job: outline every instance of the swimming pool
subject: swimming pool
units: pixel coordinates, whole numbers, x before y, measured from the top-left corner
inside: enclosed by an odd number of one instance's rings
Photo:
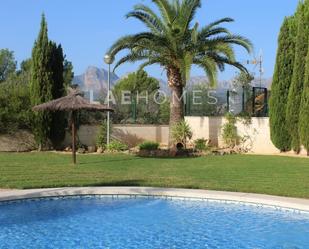
[[[143,249],[152,248],[164,249],[169,248],[214,248],[283,249],[309,248],[309,214],[289,211],[281,211],[270,208],[200,200],[168,200],[160,198],[114,198],[103,196],[85,196],[83,197],[53,198],[0,203],[0,248],[106,248],[110,249],[139,248]]]

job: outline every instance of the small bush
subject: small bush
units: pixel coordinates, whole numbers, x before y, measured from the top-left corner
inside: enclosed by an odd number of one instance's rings
[[[172,137],[175,144],[180,143],[186,148],[187,141],[191,139],[193,135],[191,128],[187,122],[185,121],[181,121],[172,127]]]
[[[128,146],[125,144],[119,141],[118,141],[114,140],[116,141],[111,141],[109,145],[107,146],[107,150],[110,152],[120,152],[128,150]]]
[[[207,151],[209,148],[208,144],[208,140],[204,139],[198,139],[194,141],[195,149],[199,151]]]
[[[105,149],[106,148],[107,140],[107,122],[105,121],[104,120],[101,124],[98,135],[96,141],[96,146],[99,148]],[[112,130],[112,125],[110,122],[110,133]]]
[[[147,151],[157,150],[159,147],[159,143],[150,141],[146,141],[144,142],[139,145],[139,149],[142,150],[149,150]]]
[[[234,148],[239,144],[239,140],[241,139],[237,132],[237,128],[236,125],[237,119],[233,114],[229,113],[227,113],[225,117],[227,121],[223,126],[222,129],[222,137],[224,141],[225,144],[230,148]]]

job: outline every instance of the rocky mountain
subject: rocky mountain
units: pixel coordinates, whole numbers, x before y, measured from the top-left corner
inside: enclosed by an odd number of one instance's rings
[[[88,92],[93,91],[95,99],[102,95],[106,94],[108,86],[108,71],[104,69],[100,69],[96,67],[92,66],[89,66],[83,74],[74,77],[73,82],[75,84],[83,91]],[[111,73],[111,86],[112,88],[115,84],[119,79],[119,78],[115,73]]]

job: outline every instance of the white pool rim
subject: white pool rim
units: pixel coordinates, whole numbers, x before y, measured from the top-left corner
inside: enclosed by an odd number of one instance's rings
[[[13,201],[27,199],[54,197],[81,196],[88,196],[92,195],[99,196],[110,196],[115,198],[126,197],[134,198],[136,197],[178,199],[195,199],[209,201],[215,201],[227,203],[237,203],[247,205],[253,205],[263,207],[270,207],[282,210],[286,210],[309,213],[309,199],[292,198],[248,193],[202,190],[186,189],[162,188],[144,187],[72,187],[70,188],[57,188],[41,189],[19,190],[6,190],[0,191],[0,202]]]

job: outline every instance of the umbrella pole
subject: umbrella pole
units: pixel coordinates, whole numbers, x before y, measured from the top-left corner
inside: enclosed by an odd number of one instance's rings
[[[72,114],[72,154],[74,166],[76,163],[76,125],[75,123],[76,119],[75,115],[75,111],[73,111]]]

